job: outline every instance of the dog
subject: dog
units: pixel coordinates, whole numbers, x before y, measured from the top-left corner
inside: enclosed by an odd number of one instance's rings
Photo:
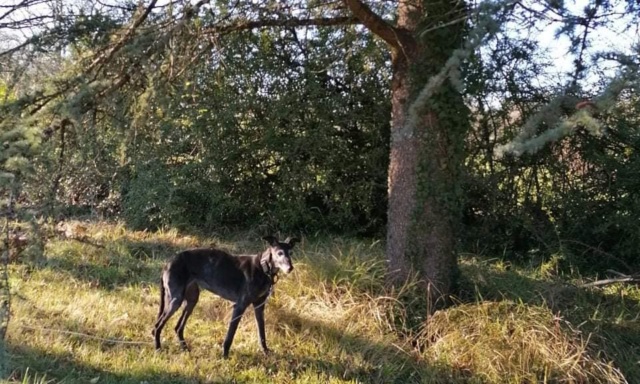
[[[262,351],[266,354],[270,353],[265,339],[264,318],[264,305],[273,288],[279,271],[289,274],[293,269],[291,258],[292,249],[299,240],[295,238],[287,238],[283,243],[273,236],[262,237],[268,244],[267,249],[256,255],[233,255],[218,249],[194,249],[181,252],[174,256],[163,268],[160,289],[160,307],[153,333],[156,351],[161,348],[161,332],[169,318],[186,302],[185,307],[178,321],[175,330],[182,348],[188,349],[184,336],[184,329],[187,321],[198,301],[201,287],[227,300],[234,302],[232,318],[223,345],[223,357],[227,359],[233,339],[242,316],[248,306],[253,305],[258,331],[259,341]]]

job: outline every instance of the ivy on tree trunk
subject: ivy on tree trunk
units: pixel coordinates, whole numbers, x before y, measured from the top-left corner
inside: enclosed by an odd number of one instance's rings
[[[391,26],[371,12],[364,4],[356,0],[345,0],[352,11],[370,30],[388,43],[392,51],[392,107],[390,157],[388,184],[389,200],[387,238],[388,278],[391,283],[402,283],[415,272],[426,287],[431,308],[449,296],[454,286],[457,269],[455,227],[459,219],[461,166],[464,159],[463,144],[468,125],[467,113],[461,96],[450,83],[432,85],[428,80],[438,74],[454,51],[463,44],[465,3],[457,1],[429,1],[415,0],[399,2],[397,25]],[[440,87],[431,91],[431,97],[416,102],[416,96],[428,85]],[[426,28],[432,32],[420,34]],[[412,108],[417,109],[417,113],[410,114]],[[430,28],[446,25],[442,28]]]

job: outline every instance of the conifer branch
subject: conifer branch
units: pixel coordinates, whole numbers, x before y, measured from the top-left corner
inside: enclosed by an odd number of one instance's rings
[[[579,128],[583,128],[593,135],[598,136],[604,133],[603,125],[592,115],[596,111],[604,111],[609,110],[619,96],[624,90],[634,86],[638,86],[638,74],[636,65],[610,81],[608,85],[603,92],[591,101],[581,103],[575,96],[567,95],[558,96],[542,107],[540,111],[527,120],[518,136],[507,143],[497,146],[494,151],[497,158],[501,158],[508,154],[519,156],[525,153],[533,154],[540,150],[548,143],[557,141],[574,132]],[[577,111],[567,117],[562,118],[562,111],[573,107]],[[535,135],[541,125],[554,127],[536,136]]]
[[[318,18],[298,19],[294,18],[284,19],[266,19],[246,21],[242,21],[234,23],[229,23],[225,25],[219,25],[206,28],[202,31],[205,35],[222,34],[238,31],[269,27],[288,27],[321,26],[332,26],[345,25],[362,24],[357,18],[346,16],[345,17],[325,18]]]
[[[105,62],[110,61],[113,56],[129,41],[136,31],[140,25],[144,22],[155,6],[158,0],[152,0],[149,4],[145,9],[134,21],[129,27],[123,36],[118,40],[116,44],[111,47],[104,55],[97,57],[89,67],[88,73],[99,65]]]

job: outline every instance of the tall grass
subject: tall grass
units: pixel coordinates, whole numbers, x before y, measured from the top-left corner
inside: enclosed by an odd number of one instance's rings
[[[267,338],[273,353],[265,357],[259,350],[253,315],[248,310],[241,323],[228,360],[221,359],[221,345],[231,313],[231,304],[210,294],[203,294],[185,332],[192,351],[182,352],[170,327],[166,327],[162,352],[153,350],[150,332],[157,313],[159,272],[164,261],[181,248],[215,245],[236,252],[258,252],[263,246],[256,234],[237,234],[224,239],[182,235],[176,231],[129,232],[122,225],[99,223],[76,223],[75,239],[53,239],[48,242],[43,255],[19,257],[10,269],[14,311],[7,338],[10,372],[9,382],[94,383],[246,383],[463,383],[590,382],[625,383],[622,372],[634,374],[631,362],[623,361],[622,371],[614,348],[603,349],[610,331],[593,326],[586,331],[562,316],[563,309],[550,305],[543,293],[526,293],[528,289],[543,289],[548,282],[521,271],[503,271],[499,264],[468,258],[463,259],[463,299],[456,305],[428,317],[414,283],[393,289],[385,287],[383,249],[378,242],[335,238],[304,239],[294,253],[295,273],[281,278],[266,308]],[[621,304],[613,299],[606,314],[583,310],[606,323]],[[581,299],[586,307],[596,302],[588,298]]]

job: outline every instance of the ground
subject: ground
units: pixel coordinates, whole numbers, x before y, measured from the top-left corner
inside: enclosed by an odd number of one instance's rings
[[[246,311],[227,360],[223,360],[221,345],[231,313],[231,303],[204,292],[184,332],[192,350],[181,352],[173,328],[178,316],[173,317],[163,333],[163,349],[158,353],[153,348],[151,331],[158,309],[160,271],[165,260],[179,250],[196,246],[217,246],[237,253],[256,253],[262,249],[261,234],[244,233],[206,237],[185,235],[172,230],[153,233],[128,231],[122,224],[75,222],[69,230],[60,231],[45,244],[44,253],[27,247],[11,264],[12,314],[6,342],[11,382],[56,383],[296,383],[416,383],[631,382],[639,378],[640,330],[635,322],[640,294],[635,287],[613,286],[598,290],[579,288],[580,277],[558,276],[553,261],[525,268],[473,255],[461,256],[462,280],[460,294],[451,307],[427,317],[414,283],[395,289],[384,286],[383,246],[377,241],[333,238],[304,238],[294,255],[295,272],[281,278],[266,308],[267,339],[272,353],[266,357],[260,350],[252,311]]]

